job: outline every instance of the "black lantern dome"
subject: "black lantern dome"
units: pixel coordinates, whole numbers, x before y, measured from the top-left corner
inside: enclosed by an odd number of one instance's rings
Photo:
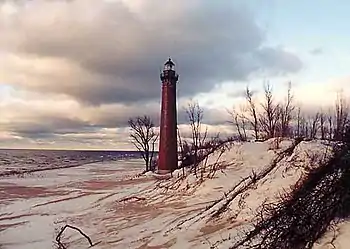
[[[170,70],[175,71],[175,65],[173,61],[172,61],[170,57],[168,60],[164,65],[164,70]]]
[[[165,62],[163,71],[160,76],[161,79],[164,83],[164,81],[174,83],[174,85],[177,81],[179,76],[176,74],[175,69],[175,65],[173,61],[172,61],[170,57],[166,62]]]

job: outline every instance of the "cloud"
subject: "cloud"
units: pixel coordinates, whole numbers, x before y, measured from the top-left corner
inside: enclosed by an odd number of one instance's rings
[[[260,68],[266,71],[275,76],[292,72],[298,72],[302,67],[302,63],[298,56],[291,53],[288,53],[280,49],[274,48],[263,48],[258,51],[256,56],[258,60],[258,64],[260,61]]]
[[[129,148],[127,122],[130,117],[150,115],[157,126],[159,124],[160,98],[160,85],[159,74],[163,63],[170,56],[174,59],[180,78],[178,85],[179,106],[178,111],[178,122],[183,128],[187,121],[186,112],[182,107],[193,97],[211,94],[226,82],[244,82],[250,78],[262,75],[272,77],[297,72],[304,66],[297,55],[280,47],[266,47],[264,33],[249,10],[228,1],[217,3],[210,0],[179,1],[143,0],[88,1],[83,0],[67,1],[21,1],[0,1],[0,112],[2,116],[0,120],[0,140],[5,147],[40,147],[63,148],[67,147],[92,148]],[[204,110],[204,123],[210,126],[210,135],[222,130],[225,134],[231,132],[226,123],[227,115],[225,110],[218,110],[212,107],[202,106]],[[242,97],[242,91],[231,93],[232,97]]]
[[[179,0],[169,3],[159,0],[140,1],[136,0],[107,2],[78,0],[72,1],[43,1],[39,0],[17,4],[15,14],[6,15],[2,12],[0,28],[2,32],[0,43],[3,59],[0,63],[0,82],[4,82],[32,91],[59,94],[70,96],[85,104],[96,105],[115,103],[130,103],[154,100],[160,98],[159,70],[167,56],[172,56],[177,64],[177,69],[180,75],[179,95],[185,97],[194,95],[200,92],[208,92],[219,82],[234,80],[245,80],[255,73],[262,72],[272,75],[294,73],[301,69],[302,63],[296,55],[283,49],[264,46],[264,37],[263,33],[248,10],[228,2],[215,4],[212,0],[192,1]]]
[[[48,94],[44,95],[36,93],[23,91],[14,91],[9,90],[10,98],[0,98],[0,139],[2,147],[49,148],[130,149],[134,149],[129,142],[129,130],[127,126],[127,118],[142,115],[150,115],[157,125],[159,125],[159,103],[152,101],[141,104],[136,103],[122,104],[123,103],[102,104],[98,106],[85,105],[69,97]],[[345,87],[349,81],[349,76],[324,82],[316,82],[312,84],[304,84],[293,87],[296,105],[301,105],[303,113],[308,116],[317,111],[322,107],[325,112],[334,107],[334,101],[338,90],[344,88],[344,94],[349,94]],[[210,128],[209,135],[213,136],[219,132],[225,137],[233,134],[234,128],[227,122],[230,118],[223,106],[219,108],[207,106],[202,106],[204,113],[203,123]],[[189,130],[185,108],[188,102],[187,98],[179,98],[178,117],[181,134],[185,137],[189,137]],[[283,101],[286,88],[276,92],[276,100]],[[261,88],[256,94],[256,101],[260,102],[263,98]],[[245,104],[244,98],[238,98],[235,108],[240,108],[240,104]],[[241,91],[246,87],[242,84]],[[274,82],[280,86],[282,83]]]
[[[122,104],[105,104],[97,106],[87,106],[80,103],[73,99],[60,96],[50,95],[44,96],[36,93],[22,92],[15,92],[11,99],[2,99],[0,102],[0,112],[2,116],[0,120],[0,140],[4,143],[11,138],[15,141],[21,140],[37,142],[48,141],[59,141],[64,140],[79,143],[84,141],[105,146],[103,139],[108,139],[115,142],[127,140],[128,134],[128,119],[138,116],[146,115],[150,115],[156,126],[159,126],[160,107],[158,103],[150,102],[139,105],[137,103],[128,105]],[[204,123],[212,125],[220,124],[224,122],[223,118],[218,111],[203,107],[204,111]],[[185,109],[181,107],[186,105],[188,101],[180,100],[178,111],[178,121],[179,125],[187,123],[187,115]],[[124,130],[124,139],[119,136],[103,135],[105,130],[114,130],[113,129]]]
[[[240,89],[233,91],[227,91],[226,95],[231,98],[235,99],[238,98],[245,98],[246,94],[246,90],[244,87],[244,90],[242,86],[241,89]],[[254,93],[255,93],[255,91],[251,91]]]
[[[53,138],[58,134],[62,134],[72,132],[91,130],[93,128],[90,123],[86,121],[81,117],[71,115],[68,109],[64,110],[64,106],[61,110],[57,110],[57,107],[51,106],[49,101],[45,105],[38,108],[38,102],[29,102],[25,103],[16,101],[12,103],[2,104],[0,108],[2,115],[0,122],[0,130],[6,131],[17,137],[37,139],[35,138]]]
[[[310,49],[310,54],[317,56],[323,54],[324,52],[323,48],[315,48],[311,50]]]
[[[96,106],[84,106],[73,100],[61,98],[61,105],[55,105],[54,101],[50,102],[49,97],[40,100],[36,99],[30,99],[20,100],[16,99],[9,102],[0,102],[0,111],[2,115],[0,122],[0,139],[2,147],[17,148],[55,148],[60,149],[64,148],[113,149],[134,149],[129,140],[129,129],[127,126],[128,117],[134,117],[140,115],[150,115],[155,122],[156,126],[159,125],[159,106],[152,103],[147,104],[141,107],[137,105],[107,104]],[[215,135],[219,130],[224,136],[228,133],[221,128],[226,123],[221,112],[204,107],[204,121],[205,125],[209,125],[209,132],[210,136]],[[181,130],[185,136],[189,131],[186,112],[183,108],[179,108],[178,119]],[[74,116],[70,108],[74,111]]]

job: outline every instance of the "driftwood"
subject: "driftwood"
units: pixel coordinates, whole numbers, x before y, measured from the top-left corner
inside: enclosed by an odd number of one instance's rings
[[[117,202],[123,202],[128,201],[134,199],[137,201],[142,201],[147,199],[143,197],[132,196],[127,197],[123,198]]]
[[[57,235],[56,237],[56,241],[59,247],[57,248],[60,249],[67,249],[67,248],[61,241],[61,237],[64,231],[68,228],[70,228],[77,231],[83,236],[87,239],[90,245],[91,248],[93,245],[92,241],[89,236],[85,234],[82,230],[76,227],[69,225],[65,225],[60,231]]]

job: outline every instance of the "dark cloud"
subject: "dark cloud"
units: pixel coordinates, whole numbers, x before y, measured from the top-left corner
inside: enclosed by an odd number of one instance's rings
[[[92,107],[88,111],[91,115],[90,119],[90,123],[97,127],[113,128],[118,127],[128,127],[128,121],[130,118],[134,118],[138,116],[149,115],[154,122],[157,127],[159,124],[160,106],[156,104],[152,104],[148,105],[144,103],[141,105],[135,104],[129,105],[104,105],[97,107]]]
[[[159,126],[160,110],[160,85],[159,74],[165,60],[170,56],[175,61],[180,78],[178,85],[179,107],[183,100],[198,93],[209,92],[222,81],[244,81],[260,74],[271,76],[298,72],[302,67],[302,63],[296,55],[281,48],[267,47],[264,43],[264,32],[260,29],[251,13],[242,6],[237,6],[229,1],[217,2],[211,0],[193,1],[180,0],[176,1],[151,0],[145,1],[87,1],[83,0],[67,1],[30,1],[23,5],[24,1],[18,1],[19,9],[10,21],[0,22],[0,49],[3,57],[0,63],[0,81],[13,86],[16,93],[21,92],[22,96],[14,96],[24,101],[15,102],[7,108],[0,106],[3,118],[0,122],[0,131],[6,131],[4,139],[11,135],[16,140],[41,143],[54,143],[64,146],[65,142],[89,147],[98,144],[108,144],[112,147],[121,142],[126,144],[128,128],[117,134],[106,130],[128,126],[127,122],[130,117],[149,115]],[[203,123],[214,126],[226,125],[228,116],[225,110],[218,110],[202,106],[204,113]],[[179,125],[188,123],[186,109],[178,107],[178,121]],[[230,94],[231,97],[243,97],[245,92],[241,90]],[[32,97],[28,100],[29,92]]]
[[[257,63],[259,70],[262,70],[268,72],[272,75],[281,75],[292,72],[298,72],[302,67],[302,62],[299,57],[291,53],[286,52],[280,49],[272,48],[263,48],[256,52]]]
[[[57,115],[52,115],[44,112],[36,114],[32,109],[28,108],[29,116],[22,112],[24,107],[17,108],[18,116],[14,119],[0,122],[0,130],[4,130],[11,134],[11,139],[6,137],[0,137],[1,143],[5,146],[16,148],[23,146],[29,148],[36,144],[36,146],[48,146],[52,148],[56,147],[60,148],[68,146],[77,146],[80,148],[122,148],[133,148],[128,142],[129,138],[128,117],[132,118],[138,116],[149,115],[158,127],[159,123],[159,105],[155,104],[148,104],[144,106],[132,105],[127,106],[123,105],[104,105],[96,107],[92,106],[83,108],[80,113],[77,113],[76,118]],[[227,115],[221,111],[202,107],[204,116],[203,123],[211,126],[226,124],[226,119]],[[178,125],[182,127],[182,131],[184,136],[189,132],[187,127],[188,121],[186,109],[179,107],[178,112]],[[209,129],[209,136],[215,135],[218,131],[214,128]],[[221,134],[226,134],[223,130]],[[17,146],[15,141],[18,141]]]
[[[160,106],[156,104],[145,105],[139,105],[136,104],[128,106],[115,105],[107,106],[101,106],[100,108],[91,110],[94,114],[90,122],[95,127],[104,127],[108,128],[123,127],[128,127],[128,118],[134,118],[138,116],[146,115],[150,116],[156,126],[160,126]],[[203,123],[213,125],[226,123],[227,119],[227,113],[223,110],[212,109],[202,106],[200,107],[203,111]],[[183,106],[179,106],[177,111],[178,123],[179,125],[184,124],[188,124],[187,104]]]
[[[73,119],[65,118],[54,116],[42,116],[40,117],[36,117],[31,120],[22,121],[20,120],[14,120],[13,122],[1,125],[1,128],[10,132],[17,136],[22,137],[34,139],[45,138],[53,138],[61,134],[78,132],[84,132],[86,131],[93,132],[94,128],[93,126],[87,123],[77,119]]]
[[[132,9],[121,2],[111,2],[78,0],[76,1],[55,3],[41,1],[31,3],[33,8],[23,8],[19,13],[18,18],[8,35],[22,56],[30,56],[34,62],[44,58],[58,58],[66,70],[41,68],[37,73],[33,70],[27,72],[31,79],[20,86],[43,92],[59,93],[69,95],[83,102],[95,105],[106,103],[123,103],[140,102],[160,98],[159,71],[165,59],[172,56],[177,64],[177,70],[180,75],[179,96],[191,96],[197,93],[210,91],[218,82],[232,80],[244,80],[254,73],[261,72],[277,75],[296,72],[301,69],[302,63],[297,56],[280,48],[264,47],[264,37],[263,33],[248,10],[237,6],[230,2],[218,3],[208,0],[190,2],[183,0],[174,1],[166,5],[163,0],[144,1],[139,9]]]

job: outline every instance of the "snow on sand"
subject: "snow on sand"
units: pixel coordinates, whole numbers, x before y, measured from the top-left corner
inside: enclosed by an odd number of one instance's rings
[[[213,178],[200,181],[194,175],[188,174],[182,179],[182,170],[175,171],[172,179],[160,181],[155,179],[150,175],[136,176],[142,169],[142,161],[124,161],[124,162],[91,164],[74,168],[35,173],[24,178],[12,177],[0,179],[0,244],[4,249],[51,248],[58,229],[66,224],[77,226],[89,235],[97,248],[208,248],[213,245],[219,248],[227,248],[232,244],[232,240],[242,228],[249,227],[259,207],[265,202],[275,201],[280,193],[287,190],[299,180],[301,176],[318,163],[330,149],[320,141],[300,142],[290,154],[277,158],[282,151],[292,145],[292,141],[283,141],[279,150],[271,150],[271,140],[263,143],[250,143],[236,144],[220,158],[220,165],[224,165]],[[89,248],[87,241],[75,232],[69,231],[62,239],[71,248]],[[209,166],[217,161],[217,155],[212,155],[208,161]],[[257,180],[251,176],[262,174],[265,176]],[[322,245],[326,245],[328,240],[326,238]],[[246,184],[254,179],[253,184]]]

